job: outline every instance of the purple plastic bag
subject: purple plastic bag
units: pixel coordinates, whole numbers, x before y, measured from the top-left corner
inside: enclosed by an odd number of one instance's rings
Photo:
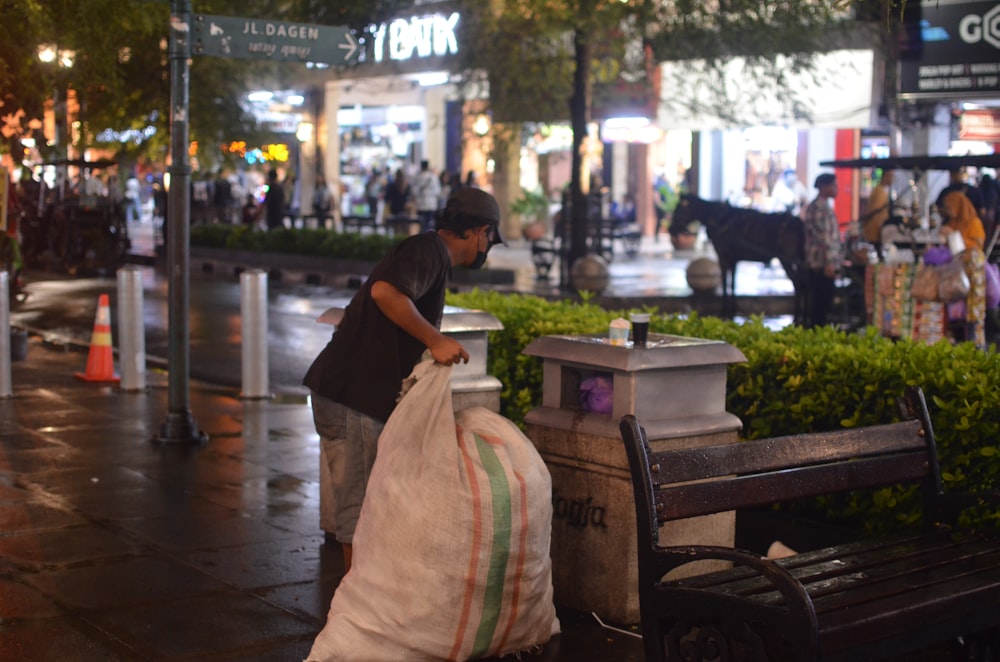
[[[950,250],[945,246],[929,247],[923,254],[923,260],[926,265],[940,265],[950,262],[952,257]]]
[[[580,397],[581,405],[585,411],[607,415],[611,415],[613,408],[613,383],[611,378],[606,376],[595,376],[582,381],[580,387]]]
[[[987,309],[994,309],[1000,306],[1000,266],[989,262],[985,264],[986,305]]]

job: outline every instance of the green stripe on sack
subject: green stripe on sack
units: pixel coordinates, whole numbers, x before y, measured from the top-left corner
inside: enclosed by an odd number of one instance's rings
[[[492,446],[480,434],[472,433],[485,471],[489,479],[493,520],[491,552],[488,565],[482,612],[474,643],[473,658],[485,655],[493,638],[501,614],[504,591],[504,581],[511,550],[511,491],[504,468]]]

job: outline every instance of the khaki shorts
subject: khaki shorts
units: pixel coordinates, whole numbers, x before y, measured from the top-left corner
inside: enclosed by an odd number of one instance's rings
[[[333,401],[313,393],[311,399],[315,427],[320,437],[321,448],[321,491],[329,489],[330,493],[321,495],[321,504],[326,496],[332,497],[335,535],[338,542],[351,544],[370,474],[376,455],[377,445],[384,423]],[[322,479],[324,475],[329,475],[329,484]]]

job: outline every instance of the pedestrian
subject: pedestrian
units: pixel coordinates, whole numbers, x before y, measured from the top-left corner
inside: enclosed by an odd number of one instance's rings
[[[815,187],[818,191],[816,198],[808,205],[804,217],[806,265],[808,269],[809,283],[810,318],[807,325],[814,327],[826,325],[832,308],[835,288],[835,277],[842,264],[843,256],[839,225],[831,202],[838,193],[836,177],[830,173],[819,174],[815,181]]]
[[[452,193],[460,188],[460,182],[458,186],[454,185],[458,176],[445,169],[440,172],[440,190],[438,207],[443,208]]]
[[[283,215],[289,217],[292,221],[293,227],[299,216],[300,208],[300,199],[299,201],[300,190],[294,170],[288,170],[281,184],[283,192],[283,200],[286,208]]]
[[[997,221],[997,210],[1000,205],[1000,185],[994,177],[988,173],[984,173],[981,178],[979,184],[978,189],[982,198],[983,212],[980,216],[982,222],[986,233],[987,238],[991,238]]]
[[[323,175],[317,175],[313,195],[312,211],[315,216],[320,227],[326,227],[326,220],[331,217],[331,212],[333,205],[333,197]]]
[[[365,184],[365,194],[368,205],[369,215],[373,217],[377,217],[379,208],[379,203],[383,199],[385,192],[386,184],[384,176],[379,168],[373,168]]]
[[[191,181],[191,200],[190,204],[191,214],[191,224],[194,225],[207,223],[209,216],[209,211],[213,197],[213,188],[212,183],[209,179],[209,175],[206,173],[199,176]]]
[[[956,167],[949,170],[949,183],[939,194],[934,204],[938,207],[940,213],[943,213],[942,208],[946,196],[953,191],[961,191],[967,196],[972,203],[976,214],[981,218],[985,213],[983,197],[979,189],[968,183],[966,169],[963,167]]]
[[[242,224],[247,227],[253,227],[257,222],[259,215],[255,199],[253,193],[248,193],[244,204],[242,208],[242,217],[241,215]]]
[[[396,402],[404,378],[408,376],[426,349],[437,362],[448,365],[469,361],[469,354],[455,338],[440,333],[446,291],[453,267],[481,268],[492,246],[502,242],[499,230],[500,209],[492,194],[464,188],[453,195],[435,216],[436,230],[407,237],[374,267],[366,282],[349,303],[331,339],[308,370],[302,382],[311,389],[314,420],[332,476],[337,541],[342,544],[346,568],[351,566],[353,534],[375,456],[377,439]]]
[[[808,191],[797,177],[794,169],[786,168],[775,183],[771,191],[772,205],[772,211],[776,213],[791,213],[796,216],[800,216],[802,210],[808,201]]]
[[[469,170],[464,183],[464,187],[473,188],[480,188],[480,186],[477,172],[474,170]]]
[[[123,194],[126,220],[129,223],[141,220],[141,213],[140,184],[138,180],[134,175],[130,175],[126,181]]]
[[[868,198],[866,213],[861,218],[861,236],[867,242],[872,244],[875,248],[880,260],[882,259],[882,242],[881,238],[883,226],[892,218],[893,207],[895,202],[893,188],[895,174],[893,169],[882,169],[878,184],[873,188]]]
[[[385,189],[385,204],[389,217],[404,217],[408,216],[408,207],[411,202],[413,197],[411,187],[406,176],[405,170],[401,167],[396,172],[395,176]]]
[[[660,232],[668,229],[670,215],[677,203],[678,198],[673,188],[662,172],[658,172],[653,184],[653,199],[656,224],[654,231],[654,241],[658,242],[659,238]]]
[[[234,202],[232,188],[230,181],[224,172],[220,170],[217,174],[214,184],[213,195],[213,202],[215,213],[215,221],[219,223],[232,223],[231,210]]]
[[[278,181],[278,172],[273,168],[268,171],[267,180],[267,191],[265,195],[264,203],[260,207],[258,211],[258,218],[261,214],[265,214],[266,226],[269,231],[278,229],[284,227],[285,205],[284,190]]]
[[[425,159],[421,161],[420,170],[415,178],[414,185],[414,196],[418,217],[424,230],[428,230],[432,227],[435,213],[440,205],[441,185],[437,175],[430,170],[429,161]]]
[[[945,196],[940,207],[944,222],[941,231],[943,237],[956,232],[961,235],[965,247],[983,249],[986,237],[983,223],[974,208],[970,199],[959,191],[952,191]]]

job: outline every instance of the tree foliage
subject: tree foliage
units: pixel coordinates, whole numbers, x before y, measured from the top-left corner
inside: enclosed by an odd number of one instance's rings
[[[42,117],[45,101],[73,89],[80,103],[79,117],[82,127],[75,149],[97,146],[131,159],[143,154],[161,161],[166,155],[169,139],[170,63],[167,48],[171,3],[163,0],[0,0],[3,18],[0,24],[0,117],[4,118],[5,138],[33,137],[43,146],[37,122]],[[279,65],[264,62],[195,56],[190,64],[190,138],[211,147],[234,139],[257,140],[264,139],[241,101],[256,79],[281,80]],[[288,3],[270,1],[198,0],[197,13],[285,19]],[[74,53],[73,66],[66,68],[39,61],[37,48],[47,44]],[[135,140],[121,139],[130,129]],[[99,142],[101,136],[110,137],[111,142]],[[5,143],[0,149],[5,151],[11,146]]]

